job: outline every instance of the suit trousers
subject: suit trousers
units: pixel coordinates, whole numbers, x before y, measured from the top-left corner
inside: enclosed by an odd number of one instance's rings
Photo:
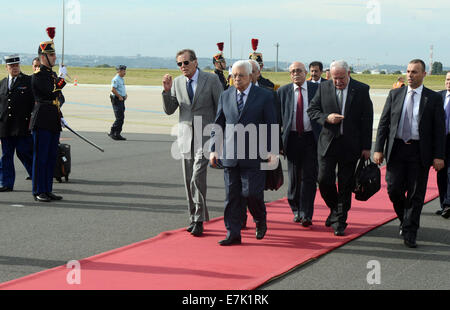
[[[51,193],[53,186],[53,179],[55,164],[56,164],[58,145],[60,136],[60,132],[53,132],[42,129],[32,130],[34,144],[33,151],[33,169],[32,175],[33,195],[38,195],[44,193]]]
[[[312,132],[307,132],[299,136],[297,132],[291,131],[288,141],[287,150],[288,172],[289,183],[288,186],[288,202],[294,214],[302,218],[312,220],[314,208],[314,202],[317,190],[318,167],[317,156],[317,144]]]
[[[440,204],[442,209],[447,206],[450,206],[450,134],[448,134],[446,140],[446,150],[445,167],[437,172],[437,181],[440,198]]]
[[[21,136],[7,137],[1,138],[2,156],[0,162],[0,180],[3,187],[7,187],[13,189],[15,181],[14,155],[16,151],[17,156],[24,166],[29,176],[33,175],[32,174],[33,150],[33,140],[31,134],[26,136]]]
[[[124,114],[125,110],[125,106],[124,101],[120,101],[119,99],[114,96],[110,96],[111,101],[115,117],[115,121],[112,126],[110,132],[112,134],[119,134],[122,132],[122,128],[124,123],[124,119],[125,115]]]
[[[354,173],[358,159],[348,158],[346,153],[342,148],[341,138],[335,138],[331,143],[325,156],[318,155],[319,172],[318,177],[319,189],[322,197],[330,210],[329,222],[334,229],[346,229],[348,213],[351,207],[352,191],[354,188],[355,182]],[[338,171],[337,176],[338,185],[336,187],[336,166]]]
[[[401,139],[395,139],[389,161],[387,164],[386,175],[387,189],[389,197],[393,204],[394,209],[400,221],[405,237],[409,234],[415,237],[420,225],[420,217],[424,202],[428,179],[429,167],[424,167],[420,155],[420,149],[419,140],[409,144],[405,144]]]
[[[225,226],[227,230],[227,237],[236,238],[240,236],[243,217],[247,206],[257,225],[266,223],[266,208],[264,202],[264,191],[266,171],[255,168],[249,168],[237,166],[235,167],[225,167],[224,172],[225,189],[226,195],[224,217]]]
[[[184,157],[182,160],[182,164],[185,187],[188,204],[189,215],[191,223],[209,221],[209,215],[206,204],[207,182],[207,169],[209,161],[205,158],[200,149],[195,156],[188,156],[189,158]]]

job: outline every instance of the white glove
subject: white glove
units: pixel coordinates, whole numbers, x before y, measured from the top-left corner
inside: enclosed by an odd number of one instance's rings
[[[63,128],[67,128],[65,127],[69,125],[68,124],[63,117],[62,119],[61,117],[61,125]]]

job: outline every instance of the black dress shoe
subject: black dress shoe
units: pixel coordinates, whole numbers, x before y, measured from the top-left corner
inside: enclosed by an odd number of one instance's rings
[[[46,193],[48,197],[52,200],[62,200],[63,198],[62,196],[58,196],[52,193]]]
[[[191,232],[192,235],[196,237],[200,237],[203,233],[203,222],[196,222]]]
[[[46,195],[48,194],[43,193],[42,194],[36,195],[34,195],[34,197],[35,201],[44,202],[50,202],[51,200],[51,198]]]
[[[309,219],[302,219],[301,224],[303,227],[308,227],[312,225],[312,221]]]
[[[267,227],[266,223],[262,223],[256,226],[256,239],[259,240],[263,239],[267,231]]]
[[[227,237],[226,239],[218,241],[219,245],[224,246],[228,246],[237,244],[241,244],[241,237],[234,237],[236,238]]]
[[[299,215],[295,215],[293,219],[293,222],[298,223],[299,223],[303,220],[302,219]]]
[[[335,229],[334,234],[336,236],[343,236],[345,235],[344,230],[345,229],[339,228],[337,229]]]
[[[412,248],[417,248],[417,244],[415,238],[411,237],[405,237],[404,239],[404,243],[407,247]]]
[[[442,215],[443,210],[441,209],[438,210],[434,213],[437,215]]]
[[[117,134],[116,137],[115,141],[116,140],[123,140],[121,141],[128,140],[126,138],[119,134]]]
[[[0,192],[9,192],[13,191],[13,189],[8,187],[0,187]]]
[[[450,208],[448,205],[447,208],[446,206],[442,212],[441,216],[445,218],[446,219],[450,218]]]
[[[195,225],[195,222],[192,222],[187,228],[186,230],[189,232],[193,232],[192,231]]]
[[[29,176],[25,179],[27,180],[31,180],[33,179]]]

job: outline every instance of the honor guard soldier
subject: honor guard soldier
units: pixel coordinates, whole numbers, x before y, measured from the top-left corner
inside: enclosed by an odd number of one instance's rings
[[[0,162],[0,181],[2,185],[0,188],[0,192],[9,192],[13,190],[15,179],[14,154],[16,151],[18,157],[23,164],[27,171],[30,177],[32,174],[32,164],[33,158],[32,154],[33,148],[33,142],[29,128],[30,117],[34,106],[34,99],[31,87],[31,77],[22,73],[20,67],[20,57],[16,55],[5,57],[6,69],[8,73],[8,77],[4,78],[0,83],[0,133],[2,152],[2,156]]]
[[[58,146],[62,124],[66,124],[62,116],[60,109],[60,105],[61,91],[67,83],[55,73],[52,69],[56,61],[55,47],[53,41],[46,41],[39,45],[38,52],[41,63],[40,70],[34,73],[32,77],[32,88],[36,102],[32,115],[30,127],[32,131],[34,144],[33,157],[33,172],[32,176],[33,190],[33,194],[36,201],[49,202],[52,200],[61,200],[62,196],[57,196],[52,193],[54,168],[56,163]]]
[[[264,65],[263,60],[262,53],[256,52],[257,48],[258,48],[259,40],[257,39],[252,39],[251,44],[252,42],[252,48],[254,52],[250,54],[249,58],[258,62],[260,66],[261,73]],[[258,82],[259,86],[272,90],[275,90],[275,85],[268,79],[263,78],[262,73],[258,79]]]
[[[219,42],[221,43],[217,43],[218,48],[220,52],[214,55],[213,58],[213,63],[215,67],[215,69],[214,73],[218,76],[220,81],[223,86],[224,90],[227,90],[229,87],[228,81],[225,77],[223,72],[226,68],[226,61],[224,57],[223,56],[223,52],[224,42]]]

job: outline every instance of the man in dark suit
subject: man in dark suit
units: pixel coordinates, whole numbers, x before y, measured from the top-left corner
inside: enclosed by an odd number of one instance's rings
[[[290,76],[293,83],[283,86],[277,91],[281,104],[282,136],[283,154],[287,156],[289,181],[288,190],[288,198],[289,204],[294,214],[294,222],[300,222],[305,227],[312,225],[312,221],[316,188],[318,170],[317,155],[317,142],[321,128],[319,124],[315,121],[311,121],[306,112],[312,99],[317,91],[319,85],[305,80],[307,72],[304,64],[300,62],[293,62],[289,68]]]
[[[308,114],[311,119],[318,122],[322,127],[318,142],[318,155],[319,169],[318,178],[320,193],[330,210],[330,214],[325,223],[327,227],[333,226],[335,236],[343,236],[346,226],[347,216],[351,206],[352,192],[354,184],[354,171],[359,158],[369,159],[372,140],[373,106],[369,94],[369,86],[354,80],[350,78],[349,65],[344,61],[335,61],[330,66],[332,80],[321,83],[308,109]],[[338,187],[336,187],[336,165],[338,169]]]
[[[436,214],[441,215],[447,219],[450,217],[450,169],[449,171],[450,163],[450,109],[450,72],[447,72],[446,79],[445,83],[446,89],[439,92],[442,98],[445,113],[446,123],[446,147],[445,164],[444,168],[437,172],[437,180],[440,198],[441,209],[436,212]]]
[[[33,142],[29,126],[31,115],[34,105],[34,99],[31,87],[31,77],[22,73],[20,69],[20,57],[16,55],[5,57],[8,76],[0,82],[0,133],[2,152],[2,156],[0,162],[0,181],[1,183],[0,192],[8,192],[13,190],[15,179],[14,156],[15,152],[27,171],[29,176],[32,176]]]
[[[264,157],[263,150],[270,152],[272,148],[277,151],[278,145],[272,146],[270,133],[265,137],[260,137],[261,126],[267,126],[267,132],[271,133],[271,126],[276,123],[276,117],[273,105],[273,96],[271,92],[251,84],[252,66],[248,61],[238,61],[233,65],[232,72],[234,80],[234,86],[223,92],[219,100],[219,104],[215,122],[216,127],[212,134],[212,144],[210,158],[210,165],[215,167],[218,160],[222,158],[222,164],[225,168],[224,173],[226,196],[224,218],[227,234],[226,239],[219,241],[220,245],[225,246],[242,243],[240,234],[244,209],[247,204],[256,224],[256,236],[258,240],[263,239],[267,230],[265,205],[264,200],[265,170],[262,170]],[[268,154],[269,163],[276,163],[276,156]],[[275,139],[279,136],[275,135]]]
[[[320,83],[325,81],[328,79],[322,78],[323,70],[323,64],[319,61],[314,61],[309,64],[310,78],[309,76],[308,81],[312,81],[311,82],[320,84]]]
[[[386,176],[387,190],[395,211],[401,223],[400,228],[400,233],[403,237],[405,246],[413,248],[417,247],[416,240],[420,222],[420,215],[423,207],[429,171],[431,164],[437,172],[444,167],[445,145],[445,117],[441,98],[438,94],[423,86],[423,81],[426,75],[425,64],[422,60],[414,59],[408,64],[407,73],[408,87],[391,90],[385,104],[379,123],[375,147],[374,162],[381,165],[385,157],[387,163]]]

